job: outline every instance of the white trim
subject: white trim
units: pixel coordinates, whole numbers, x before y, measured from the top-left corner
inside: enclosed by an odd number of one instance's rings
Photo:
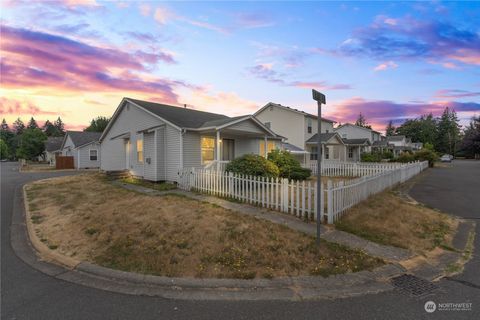
[[[180,166],[178,167],[183,168],[183,139],[184,131],[182,130],[181,129],[180,136]]]
[[[100,161],[99,160],[98,158],[100,157],[98,156],[99,154],[98,149],[88,149],[89,151],[89,161]],[[96,151],[96,154],[97,160],[93,160],[91,159],[91,155],[90,152],[92,151]]]
[[[318,120],[318,116],[299,110],[278,104],[277,104],[270,102],[264,106],[254,113],[253,116],[255,116],[264,111],[266,108],[271,107],[275,107],[289,111],[300,114],[307,117],[311,117]],[[336,121],[330,120],[322,117],[321,120],[325,122],[334,123],[336,123]]]
[[[77,170],[80,169],[80,149],[77,149]]]
[[[154,148],[155,166],[155,181],[158,181],[158,162],[157,143],[158,129],[155,129],[154,132]]]

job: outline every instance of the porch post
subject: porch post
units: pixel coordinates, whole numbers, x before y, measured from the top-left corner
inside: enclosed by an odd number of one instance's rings
[[[220,161],[220,131],[217,131],[216,134],[216,158],[215,156],[217,163]]]
[[[323,161],[325,158],[325,146],[323,143],[321,149],[321,157],[316,157],[319,158],[321,159],[319,160]]]
[[[358,146],[357,151],[358,149],[358,157],[357,161],[360,162],[361,158],[361,154],[360,149],[362,147]]]
[[[267,151],[268,149],[267,144],[268,140],[266,135],[265,134],[264,141],[264,153],[265,153],[264,157],[267,158]]]
[[[345,146],[344,147],[344,157],[343,161],[345,161],[346,163],[347,159],[347,148],[349,147]]]

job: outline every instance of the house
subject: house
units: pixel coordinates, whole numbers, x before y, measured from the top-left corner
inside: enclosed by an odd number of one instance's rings
[[[61,148],[64,137],[48,137],[44,144],[45,146],[45,150],[43,154],[43,160],[49,163],[50,165],[55,166],[55,160],[56,156],[58,156],[62,154]]]
[[[233,117],[163,104],[144,101],[128,98],[123,98],[100,138],[101,146],[101,170],[108,171],[127,170],[134,176],[153,181],[177,181],[178,170],[182,168],[219,168],[235,158],[247,154],[258,154],[264,156],[273,149],[281,148],[282,138],[252,115]]]
[[[360,155],[365,152],[369,152],[372,151],[372,146],[377,146],[381,145],[382,137],[381,133],[372,129],[363,127],[348,123],[341,125],[334,129],[341,137],[344,141],[347,148],[347,161],[360,161]]]
[[[71,131],[67,131],[62,141],[61,150],[62,156],[72,156],[74,159],[74,166],[76,169],[95,168],[99,168],[101,159],[101,150],[99,140],[101,133],[97,132]]]
[[[408,151],[412,151],[411,140],[405,136],[403,135],[396,135],[394,136],[387,136],[387,142],[393,146],[393,150],[394,156],[398,156],[403,152]]]
[[[309,113],[279,104],[270,102],[255,113],[254,116],[260,120],[263,124],[278,134],[286,138],[286,142],[284,145],[284,149],[289,151],[305,164],[311,160],[316,160],[318,156],[316,144],[312,142],[317,133],[317,116]],[[321,138],[325,151],[331,159],[335,155],[341,158],[345,155],[345,146],[343,142],[335,136],[333,127],[334,121],[323,118],[321,120]]]

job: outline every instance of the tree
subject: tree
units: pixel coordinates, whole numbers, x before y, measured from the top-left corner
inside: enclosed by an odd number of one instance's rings
[[[9,158],[10,152],[9,154],[9,149],[7,144],[4,140],[0,138],[0,158],[1,160]]]
[[[453,109],[446,107],[438,123],[438,132],[436,142],[435,149],[440,152],[455,155],[456,146],[459,141],[460,128],[458,119],[456,113]]]
[[[471,120],[469,125],[464,131],[464,136],[461,145],[462,150],[466,156],[478,158],[480,155],[480,116],[474,117],[473,116]]]
[[[95,132],[103,132],[107,126],[110,120],[111,119],[106,117],[100,116],[99,116],[96,118],[91,120],[90,124],[86,129],[85,127],[84,131]]]
[[[366,128],[371,129],[371,125],[368,125],[365,118],[361,112],[355,123],[355,125]]]
[[[9,158],[15,155],[15,153],[17,142],[17,137],[14,132],[11,131],[5,119],[3,119],[3,120],[0,127],[0,139],[6,144],[8,152],[7,154]]]
[[[56,136],[61,136],[65,135],[65,131],[64,124],[60,117],[59,116],[55,122],[54,123],[55,128],[56,126],[57,132]]]
[[[39,127],[36,121],[32,116],[27,126],[27,129],[34,129],[39,128]]]
[[[13,124],[13,129],[15,134],[17,135],[21,135],[25,129],[25,126],[23,122],[20,118],[17,118]]]
[[[393,126],[393,122],[394,121],[390,120],[386,128],[386,136],[393,136],[395,133],[396,128]]]
[[[30,129],[26,128],[20,137],[19,145],[16,151],[17,157],[24,159],[31,160],[39,156],[44,152],[45,148],[44,143],[47,139],[47,135],[38,128],[34,128]]]
[[[10,129],[7,122],[6,121],[4,117],[0,126],[0,130],[3,131],[10,131]]]
[[[48,120],[47,119],[44,125],[43,124],[42,131],[49,137],[53,137],[60,136],[60,134],[56,126]]]
[[[437,119],[435,119],[431,113],[427,115],[423,115],[417,119],[412,119],[406,120],[403,124],[396,128],[396,134],[404,135],[411,138],[412,142],[418,142],[435,144],[437,135]]]

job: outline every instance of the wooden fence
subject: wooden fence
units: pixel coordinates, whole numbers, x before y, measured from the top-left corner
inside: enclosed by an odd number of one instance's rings
[[[291,214],[306,220],[316,220],[316,182],[310,180],[299,182],[286,179],[258,177],[234,174],[230,172],[190,168],[192,169],[183,169],[178,172],[178,185],[180,189],[195,191],[231,199]],[[396,169],[386,166],[384,171],[373,173],[369,176],[365,176],[345,182],[341,181],[334,184],[330,179],[327,183],[321,183],[321,218],[329,223],[333,223],[349,208],[374,194],[407,180],[428,167],[427,161],[399,165]]]
[[[72,156],[57,156],[55,159],[55,163],[56,169],[74,169],[74,157]]]

